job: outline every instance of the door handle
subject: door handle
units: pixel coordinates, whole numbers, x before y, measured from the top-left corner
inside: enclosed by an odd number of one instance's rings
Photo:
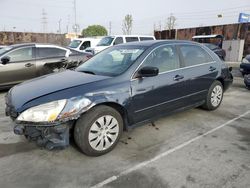
[[[210,73],[211,72],[212,72],[216,70],[216,68],[212,66],[209,68]]]
[[[184,77],[183,75],[177,75],[174,77],[174,81],[178,81],[185,78]]]
[[[25,63],[25,67],[30,67],[35,65],[31,63],[27,63],[26,65]]]

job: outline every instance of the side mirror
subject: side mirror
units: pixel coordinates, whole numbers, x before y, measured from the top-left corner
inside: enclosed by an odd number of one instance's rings
[[[229,70],[231,73],[233,68],[231,66],[230,68],[229,66]]]
[[[3,65],[8,64],[6,63],[10,62],[10,57],[6,56],[5,56],[1,58],[1,61]]]
[[[157,67],[153,67],[148,66],[141,68],[138,73],[137,77],[141,78],[144,77],[153,77],[158,75],[159,73],[159,69]]]

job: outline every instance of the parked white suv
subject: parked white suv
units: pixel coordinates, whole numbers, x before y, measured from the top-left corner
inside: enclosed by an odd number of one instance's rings
[[[81,38],[73,39],[69,45],[68,47],[75,50],[82,52],[86,52],[84,51],[88,48],[93,48],[99,43],[102,38],[102,37],[100,38]]]
[[[142,41],[151,40],[156,40],[154,36],[142,35],[115,35],[113,36],[107,36],[101,39],[99,43],[96,46],[96,47],[87,48],[86,51],[87,52],[89,52],[93,54],[99,53],[101,51],[111,46],[120,44],[130,42]]]

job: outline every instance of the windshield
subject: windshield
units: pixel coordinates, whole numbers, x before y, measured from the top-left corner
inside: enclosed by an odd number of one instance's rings
[[[3,47],[5,48],[0,49],[0,55],[6,52],[11,50],[13,47],[9,46],[7,47]]]
[[[114,37],[105,37],[96,45],[99,46],[110,46],[114,39]]]
[[[145,50],[145,47],[139,47],[131,46],[133,47],[123,46],[125,47],[114,48],[110,48],[101,52],[87,61],[76,69],[76,71],[83,72],[91,74],[107,76],[116,76],[121,74],[127,70],[137,59]]]
[[[82,41],[80,40],[75,40],[71,41],[71,43],[69,45],[70,48],[76,48],[80,45]]]

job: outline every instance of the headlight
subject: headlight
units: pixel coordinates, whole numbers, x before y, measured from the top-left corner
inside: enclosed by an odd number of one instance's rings
[[[79,114],[79,113],[83,112],[90,106],[91,102],[89,99],[82,97],[74,97],[74,98],[55,101],[37,106],[31,108],[25,111],[19,115],[17,119],[18,121],[29,122],[52,122],[56,120],[61,120],[71,118],[75,115]]]
[[[76,97],[69,99],[67,102],[67,104],[64,109],[60,114],[58,118],[59,119],[63,119],[72,118],[72,117],[81,113],[87,110],[89,106],[93,103],[87,98],[83,97]]]
[[[19,115],[17,119],[18,121],[35,122],[48,122],[55,121],[60,113],[63,109],[65,107],[66,101],[67,100],[57,100],[59,101],[55,101],[40,105],[28,109]]]

